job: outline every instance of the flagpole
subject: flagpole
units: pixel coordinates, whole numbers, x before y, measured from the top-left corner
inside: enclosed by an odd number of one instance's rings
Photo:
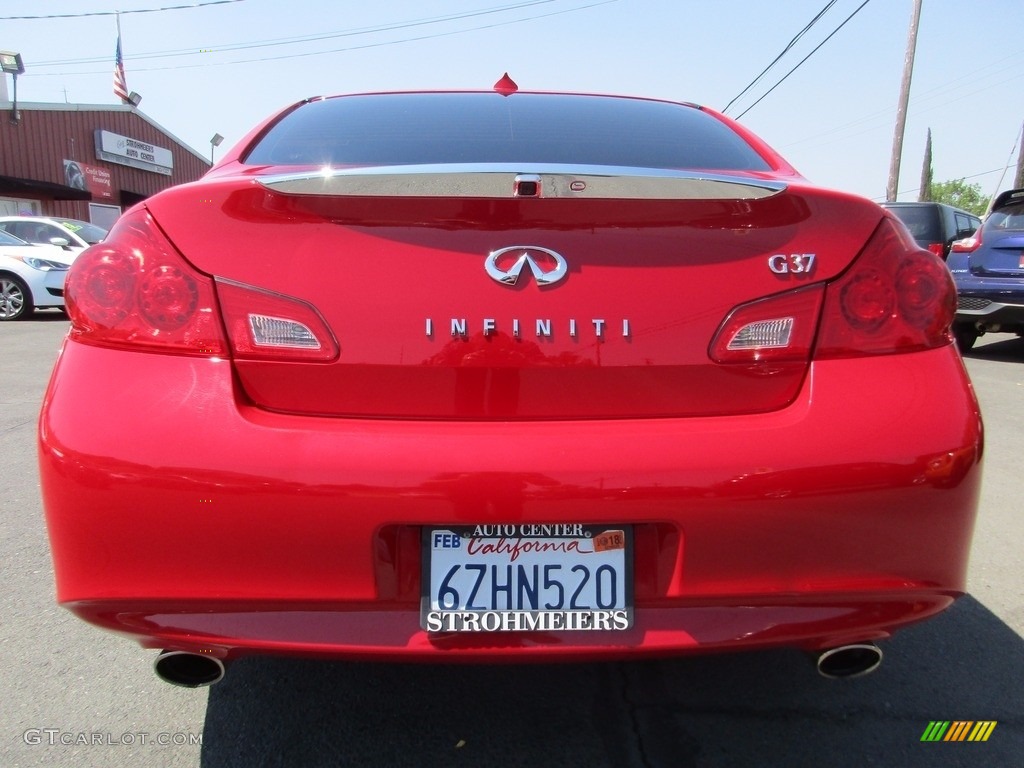
[[[118,10],[115,15],[116,20],[117,36],[118,66],[123,72],[123,49],[121,35],[120,14]],[[124,102],[123,96],[121,100],[123,104]],[[126,87],[126,81],[125,83],[125,89]]]
[[[126,80],[124,73],[123,58],[123,50],[121,34],[120,13],[116,12],[117,39],[117,56],[115,66],[114,91],[117,96],[121,99],[122,103],[130,103]]]

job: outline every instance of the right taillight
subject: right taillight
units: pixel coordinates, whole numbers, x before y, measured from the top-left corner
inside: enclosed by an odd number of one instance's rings
[[[900,353],[943,346],[952,342],[949,330],[956,310],[956,288],[942,258],[920,248],[888,219],[882,223],[845,273],[830,282],[815,284],[734,307],[718,329],[709,348],[709,356],[717,363],[745,366],[750,371],[777,371],[780,365],[805,365],[809,360]]]
[[[896,226],[887,220],[881,224],[847,272],[827,285],[820,329],[814,357],[819,359],[895,353],[938,347],[950,343],[949,329],[956,309],[956,289],[948,270],[940,257],[916,247],[901,236]]]

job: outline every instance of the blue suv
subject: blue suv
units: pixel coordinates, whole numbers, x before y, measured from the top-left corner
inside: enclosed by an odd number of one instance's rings
[[[953,328],[958,344],[963,351],[970,349],[979,336],[987,332],[1009,332],[1024,336],[1024,188],[1002,192],[995,200],[990,213],[974,235],[953,244],[947,262],[957,286],[958,306]]]

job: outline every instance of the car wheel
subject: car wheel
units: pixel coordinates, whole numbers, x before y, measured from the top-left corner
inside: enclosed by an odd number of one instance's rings
[[[953,331],[956,343],[961,352],[969,351],[974,345],[979,336],[978,332],[972,324],[954,325]]]
[[[26,285],[18,277],[6,275],[0,275],[0,321],[10,321],[24,318],[32,313],[33,307],[30,294]]]

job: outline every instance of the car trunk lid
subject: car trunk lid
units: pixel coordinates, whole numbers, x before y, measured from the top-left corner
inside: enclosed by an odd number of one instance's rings
[[[973,274],[979,276],[1024,277],[1024,232],[1016,232],[997,236],[993,231],[989,230],[984,233],[984,246],[971,254],[969,260],[969,268]]]
[[[462,419],[613,418],[722,415],[770,411],[790,404],[804,381],[810,362],[722,364],[708,354],[717,330],[736,306],[834,278],[850,264],[882,218],[876,206],[845,196],[785,184],[764,174],[717,175],[628,169],[488,167],[379,168],[232,176],[203,184],[201,200],[185,186],[150,203],[153,216],[177,248],[196,267],[218,278],[291,296],[315,306],[335,336],[341,353],[328,364],[235,359],[240,387],[255,405],[278,411],[327,416]]]

